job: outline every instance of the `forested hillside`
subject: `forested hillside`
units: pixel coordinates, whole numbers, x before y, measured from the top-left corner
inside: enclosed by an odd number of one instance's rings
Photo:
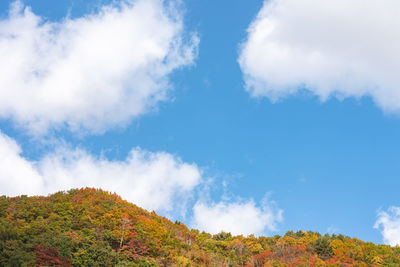
[[[341,235],[325,236],[312,232],[288,232],[285,236],[257,237],[231,236],[228,232],[215,235],[188,229],[183,223],[170,221],[151,212],[142,209],[121,199],[118,195],[99,190],[86,188],[79,190],[75,189],[67,192],[59,192],[46,197],[0,197],[0,266],[400,266],[400,249],[382,245],[377,245]]]

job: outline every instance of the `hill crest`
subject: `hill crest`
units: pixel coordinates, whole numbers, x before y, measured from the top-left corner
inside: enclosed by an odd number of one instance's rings
[[[192,229],[179,222],[172,222],[166,218],[140,208],[117,195],[100,189],[84,188],[55,193],[48,196],[38,196],[0,197],[0,266],[7,266],[400,266],[400,248],[383,245],[377,245],[341,235],[323,236],[318,233],[300,231],[295,233],[291,231],[282,236],[267,237],[243,236],[234,236],[224,232],[214,235]]]

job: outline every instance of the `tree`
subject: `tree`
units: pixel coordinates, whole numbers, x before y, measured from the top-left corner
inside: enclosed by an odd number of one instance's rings
[[[312,245],[312,247],[314,250],[322,260],[325,260],[331,258],[334,254],[332,247],[330,245],[329,236],[321,236],[323,237],[319,237],[317,240],[316,239]]]
[[[42,244],[35,244],[34,247],[34,252],[36,256],[36,266],[62,266],[64,267],[71,266],[69,259],[62,257],[59,252],[57,248],[53,247],[46,247]]]

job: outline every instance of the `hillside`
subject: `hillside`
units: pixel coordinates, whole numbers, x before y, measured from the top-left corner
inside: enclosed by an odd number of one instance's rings
[[[86,188],[79,190],[75,189],[67,192],[59,192],[46,197],[0,197],[0,266],[214,266],[400,266],[400,249],[382,245],[377,245],[341,235],[325,236],[312,232],[288,232],[285,236],[263,237],[255,237],[231,236],[228,232],[215,235],[188,229],[183,223],[173,222],[152,212],[151,213],[121,199],[118,195],[99,190]]]

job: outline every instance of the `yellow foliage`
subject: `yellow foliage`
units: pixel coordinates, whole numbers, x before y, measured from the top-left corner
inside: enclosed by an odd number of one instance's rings
[[[176,266],[183,267],[189,267],[194,266],[192,262],[188,259],[182,256],[178,256],[176,257],[175,258]]]

